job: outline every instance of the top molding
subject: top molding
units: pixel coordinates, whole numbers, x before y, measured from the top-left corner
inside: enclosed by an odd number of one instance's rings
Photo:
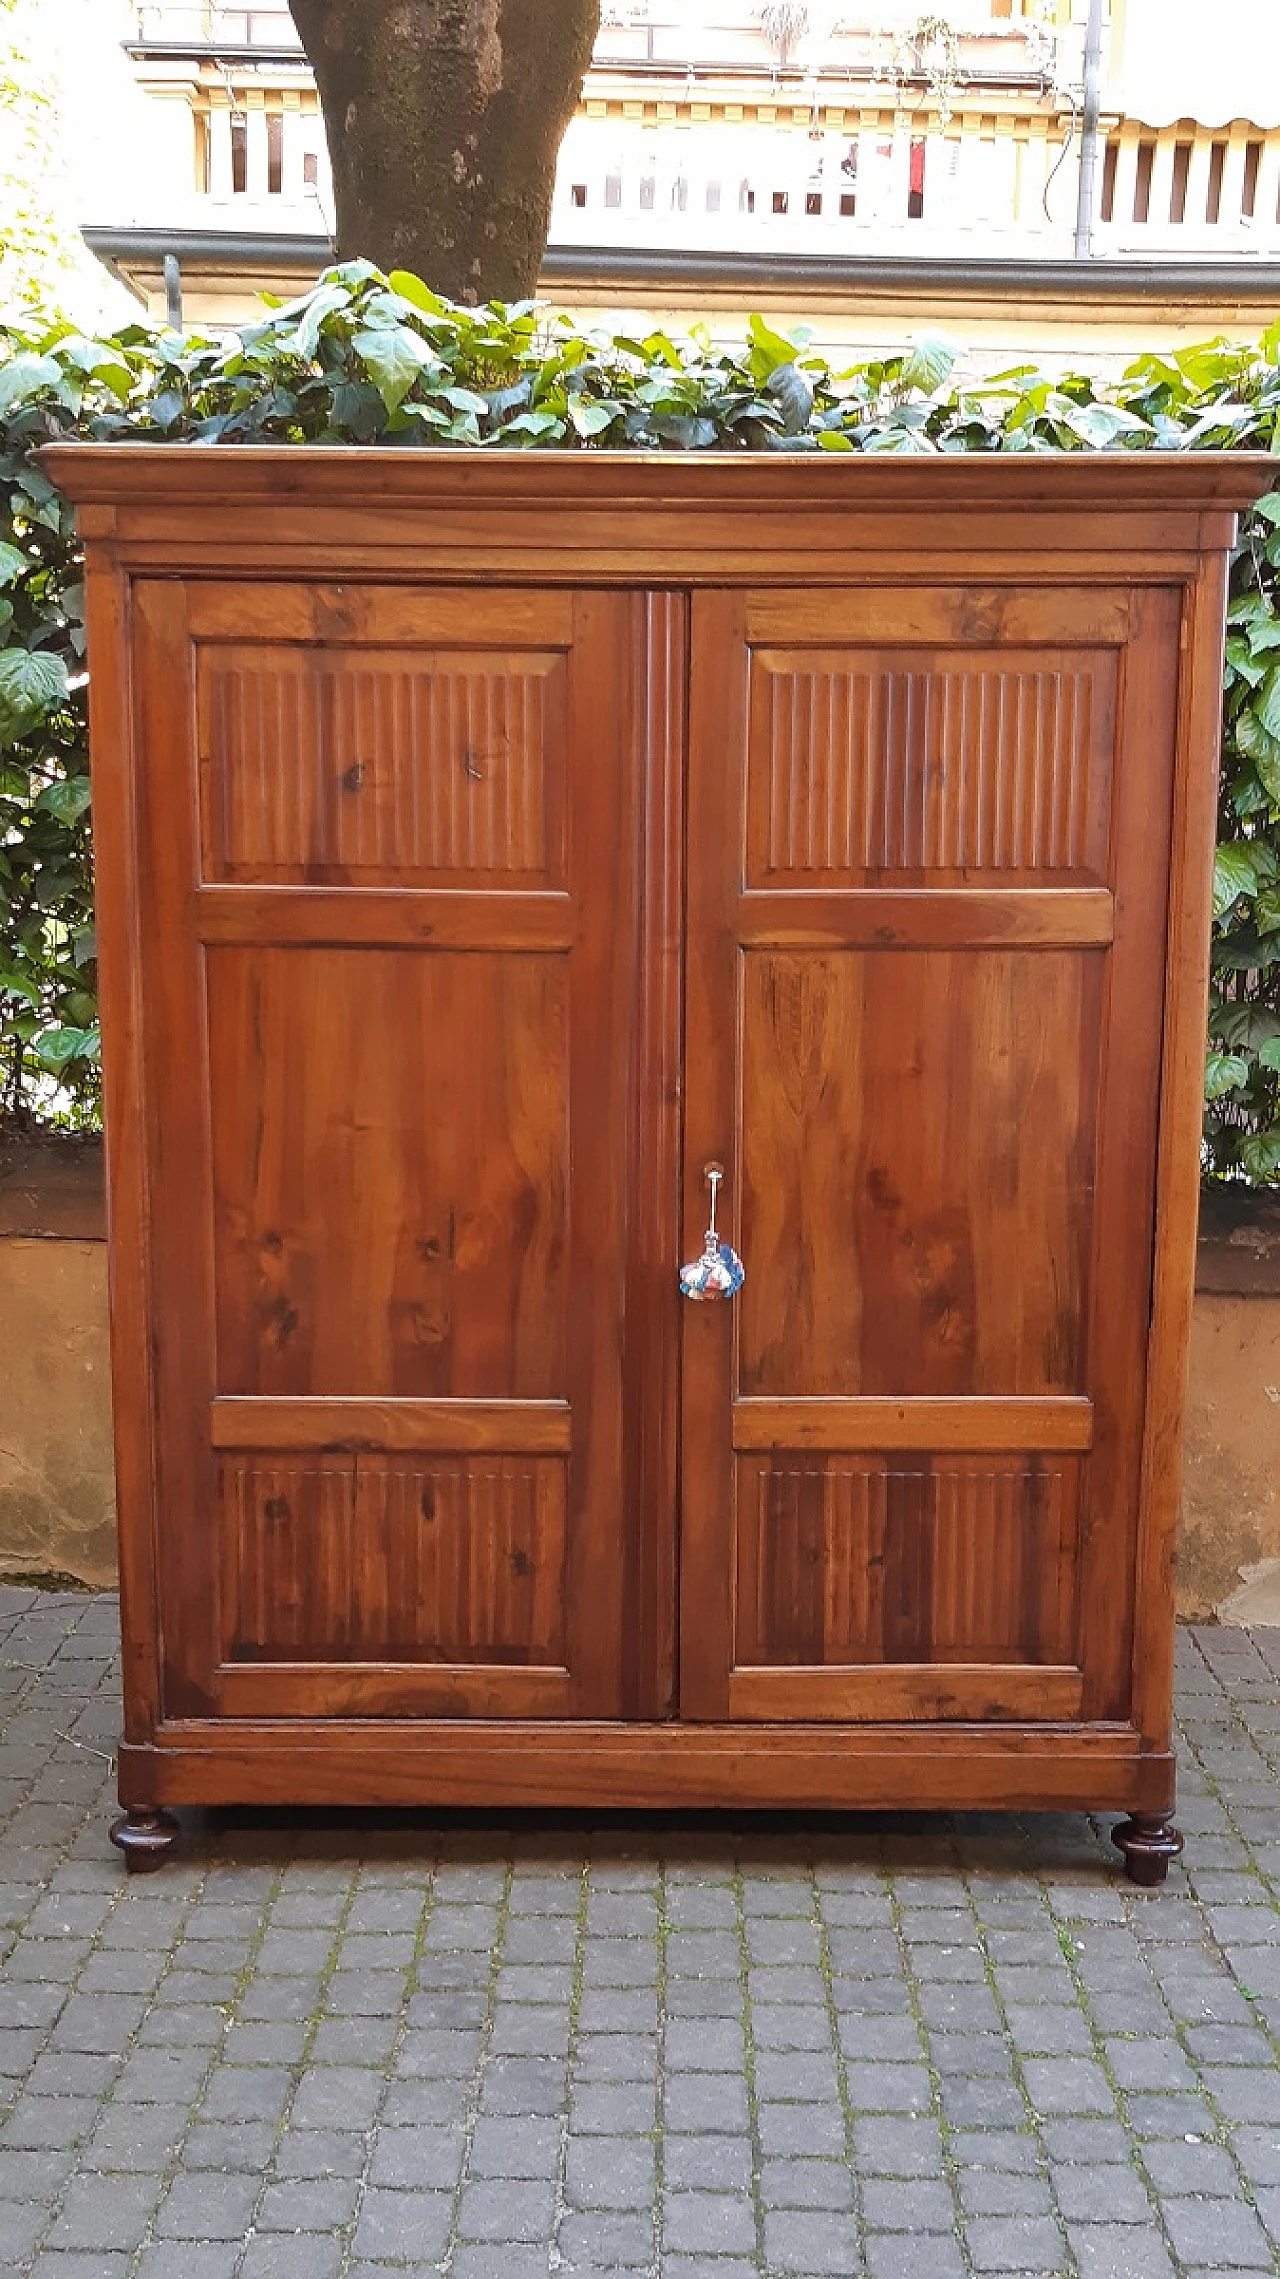
[[[950,507],[1089,508],[1095,511],[1243,508],[1280,477],[1276,459],[1263,452],[1125,452],[880,454],[464,450],[424,447],[66,443],[47,446],[40,455],[47,473],[77,503],[269,506],[287,501],[317,505],[529,502],[690,506],[794,505],[944,509]]]
[[[108,547],[123,568],[246,578],[292,573],[327,580],[382,573],[461,584],[539,578],[566,584],[745,584],[938,579],[940,557],[972,579],[1103,577],[1148,580],[1193,575],[1201,558],[1232,543],[1235,514],[1276,481],[1280,466],[1266,453],[944,454],[926,456],[465,451],[413,448],[63,443],[40,453],[45,472],[75,501],[86,543]]]

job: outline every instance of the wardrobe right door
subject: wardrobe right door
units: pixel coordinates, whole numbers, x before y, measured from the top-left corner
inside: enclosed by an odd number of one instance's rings
[[[684,1164],[685,1257],[697,1255],[717,1168],[718,1229],[746,1269],[740,1291],[683,1309],[680,1714],[709,1720],[1093,1720],[1126,1716],[1152,1246],[1179,610],[1174,590],[919,589],[704,594],[693,600]]]

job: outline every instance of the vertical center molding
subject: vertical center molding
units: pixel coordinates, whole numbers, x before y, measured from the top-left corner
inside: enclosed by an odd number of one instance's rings
[[[623,1715],[641,1719],[669,1717],[675,1712],[677,1526],[679,1173],[682,1137],[684,793],[689,655],[689,606],[683,592],[648,591],[631,597],[627,718],[639,815],[636,986],[632,1042],[631,1210],[628,1247],[629,1297],[624,1351],[625,1455],[628,1542],[624,1626]]]

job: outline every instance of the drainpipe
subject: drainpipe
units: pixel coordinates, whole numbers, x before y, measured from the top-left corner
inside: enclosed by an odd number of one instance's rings
[[[1077,211],[1073,253],[1077,259],[1086,260],[1091,257],[1096,164],[1101,96],[1102,35],[1102,0],[1089,0],[1084,61],[1083,97]]]
[[[183,321],[182,279],[179,256],[167,251],[163,257],[163,274],[166,308],[166,325],[173,330],[181,330]]]

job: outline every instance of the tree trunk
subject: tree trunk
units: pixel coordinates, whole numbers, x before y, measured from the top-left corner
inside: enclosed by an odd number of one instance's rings
[[[599,24],[600,0],[289,0],[292,15],[316,76],[333,168],[338,254],[416,271],[433,289],[460,301],[527,298],[535,288],[546,240],[559,146],[577,103]]]

